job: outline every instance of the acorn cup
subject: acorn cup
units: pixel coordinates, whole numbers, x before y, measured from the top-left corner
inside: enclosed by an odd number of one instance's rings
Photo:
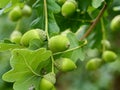
[[[22,37],[22,33],[16,30],[12,32],[10,36],[11,43],[12,42],[13,42],[17,44],[20,44],[20,41]]]
[[[30,17],[32,13],[32,8],[30,6],[26,5],[24,5],[22,9],[22,12],[23,16]]]
[[[55,61],[55,65],[57,69],[63,72],[66,72],[74,70],[78,67],[76,65],[71,59],[67,58],[61,58],[56,60]]]
[[[54,84],[56,83],[56,81],[55,74],[51,72],[52,73],[49,73],[43,76],[44,78],[48,80]]]
[[[109,41],[107,40],[102,40],[101,43],[104,47],[105,46],[106,49],[110,49],[111,47],[111,45]]]

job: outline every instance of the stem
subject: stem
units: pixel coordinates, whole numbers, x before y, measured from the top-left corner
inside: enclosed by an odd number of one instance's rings
[[[107,8],[107,4],[105,3],[103,7],[96,18],[93,22],[91,26],[89,27],[87,31],[83,36],[81,39],[82,40],[88,36],[97,24],[99,21],[101,17],[104,13],[105,9]]]
[[[67,20],[76,21],[83,22],[86,23],[84,22],[88,23],[86,22],[90,23],[93,23],[93,20],[88,20],[78,19],[74,19],[71,18]]]
[[[45,16],[45,30],[47,37],[48,42],[49,41],[49,37],[48,26],[48,17],[47,8],[47,4],[46,0],[44,0],[44,4]]]
[[[103,18],[101,18],[101,22],[102,32],[102,40],[105,40],[106,38],[105,26],[104,25]],[[102,47],[104,47],[102,49],[104,53],[106,47],[105,47],[104,43]]]
[[[17,23],[17,24],[15,28],[16,31],[19,31],[20,25],[21,20],[20,19]]]
[[[44,0],[44,4],[45,16],[45,30],[47,37],[48,43],[49,41],[50,38],[49,38],[48,25],[48,15],[47,11],[48,13],[47,8],[47,4],[46,0]],[[52,65],[52,71],[54,74],[54,60],[53,55],[51,55]]]
[[[68,18],[67,19],[67,20],[72,21],[84,22],[85,24],[85,22],[88,23],[93,23],[93,20],[88,20],[80,19]],[[56,15],[57,18],[61,18],[61,16]]]
[[[62,54],[68,52],[73,51],[82,47],[87,44],[87,40],[85,40],[85,42],[81,45],[77,47],[67,50],[62,52],[55,53],[52,55],[57,55]]]
[[[54,73],[54,59],[52,54],[51,58],[52,62],[52,73]]]

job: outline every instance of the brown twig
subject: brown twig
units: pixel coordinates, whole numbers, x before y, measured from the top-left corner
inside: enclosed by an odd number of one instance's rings
[[[106,11],[107,6],[106,2],[103,7],[96,18],[93,22],[91,26],[89,27],[87,31],[83,36],[82,38],[81,36],[81,40],[82,40],[88,36],[97,24],[101,17],[104,13],[105,9]]]

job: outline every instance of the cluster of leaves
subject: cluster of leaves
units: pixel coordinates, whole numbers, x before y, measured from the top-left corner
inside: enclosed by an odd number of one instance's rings
[[[4,0],[0,1],[0,9],[1,7],[0,14],[2,14],[8,12],[17,6],[22,6],[26,4],[29,4],[32,8],[34,13],[33,13],[31,17],[28,17],[31,19],[29,28],[39,28],[46,31],[48,34],[47,38],[48,37],[52,37],[61,33],[66,35],[70,42],[70,46],[68,50],[61,52],[55,53],[53,54],[51,50],[48,50],[47,43],[46,41],[46,46],[42,47],[43,48],[39,47],[40,42],[39,44],[38,40],[35,40],[31,42],[29,47],[24,47],[23,45],[14,43],[9,40],[9,37],[7,40],[5,39],[1,41],[0,46],[0,51],[2,52],[7,50],[11,51],[10,65],[12,68],[11,70],[7,72],[2,76],[3,80],[14,83],[13,88],[16,90],[25,90],[32,89],[39,90],[40,88],[40,83],[41,79],[44,75],[49,73],[52,72],[54,62],[52,61],[51,57],[52,55],[54,59],[63,58],[69,58],[75,63],[80,61],[77,60],[83,61],[83,63],[86,58],[85,56],[87,51],[88,54],[89,49],[87,48],[97,48],[100,50],[104,47],[101,43],[102,40],[107,39],[104,35],[107,30],[105,29],[108,28],[108,25],[104,26],[105,22],[109,24],[107,19],[105,18],[108,16],[108,12],[106,12],[102,11],[105,5],[106,5],[110,6],[111,0],[75,0],[77,3],[77,8],[75,12],[70,16],[69,17],[65,17],[61,14],[61,10],[62,6],[57,0]],[[88,39],[84,40],[80,40],[85,34],[89,29],[91,26],[96,27],[90,30],[95,29],[94,30],[88,37],[83,37]],[[102,18],[100,22],[97,22],[97,20],[100,20],[101,16],[98,15],[102,12]],[[85,48],[81,46],[85,45],[87,40],[89,41],[88,42],[88,44]],[[25,20],[25,18],[22,18],[21,22]],[[58,74],[58,70],[53,73]],[[18,28],[19,20],[16,27]],[[101,50],[97,52],[101,53]],[[20,27],[19,25],[19,30],[21,30]],[[82,68],[83,70],[84,72],[84,68]],[[25,31],[21,32],[24,33]],[[46,29],[47,27],[48,31]],[[86,90],[88,89],[83,89]]]

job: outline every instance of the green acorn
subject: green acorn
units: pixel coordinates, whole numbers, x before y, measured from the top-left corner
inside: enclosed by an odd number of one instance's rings
[[[62,6],[62,11],[61,11],[63,16],[68,17],[66,16],[71,16],[77,9],[77,4],[75,0],[67,0]]]
[[[120,29],[120,15],[118,15],[114,17],[111,22],[110,26],[113,31],[119,31]]]
[[[42,41],[41,42],[42,44],[44,40],[45,42],[46,36],[46,35],[45,31],[44,31],[40,29],[33,29],[28,31],[22,36],[21,40],[21,44],[25,46],[29,46],[30,41],[34,39],[38,39]]]
[[[102,64],[102,60],[99,58],[93,58],[89,60],[86,65],[86,69],[92,71],[90,70],[95,70],[99,68]]]
[[[52,90],[53,89],[54,90],[54,86],[53,83],[48,80],[44,78],[42,78],[40,82],[40,90]]]
[[[69,48],[69,45],[70,43],[67,37],[62,35],[58,35],[51,37],[48,43],[48,46],[50,50],[54,53],[56,52],[60,52],[65,50]]]
[[[117,57],[116,53],[115,53],[112,51],[105,51],[104,53],[103,51],[102,59],[106,62],[111,62],[115,61]]]
[[[58,69],[63,72],[66,72],[71,71],[77,68],[76,64],[71,60],[68,58],[60,58],[62,59],[58,59],[55,61],[55,65],[57,68]]]
[[[18,6],[17,6],[13,8],[8,15],[8,16],[11,21],[19,21],[17,20],[21,19],[22,15],[22,11],[20,7]]]

